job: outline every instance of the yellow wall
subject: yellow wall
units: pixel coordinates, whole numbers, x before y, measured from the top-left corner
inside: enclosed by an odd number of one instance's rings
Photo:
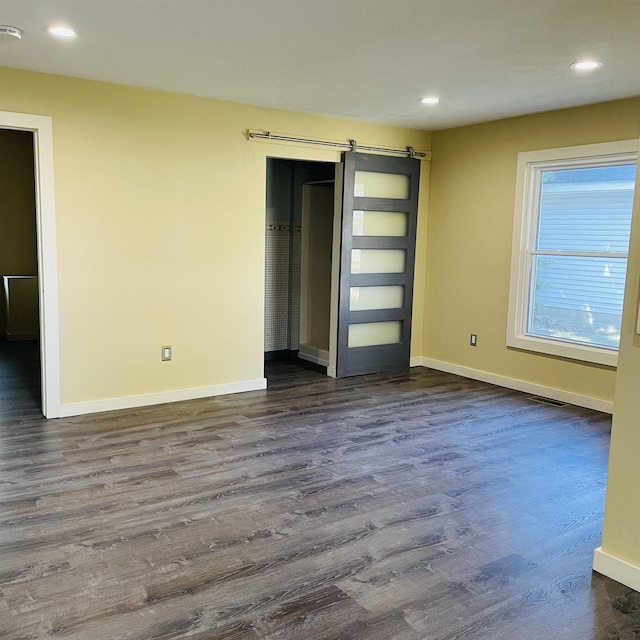
[[[51,116],[53,121],[60,319],[61,403],[78,402],[253,380],[263,377],[263,319],[266,156],[332,161],[340,160],[338,151],[246,141],[247,128],[343,141],[354,138],[363,144],[429,149],[430,137],[426,132],[262,108],[10,69],[0,69],[0,110]],[[422,325],[424,269],[418,265],[415,323]],[[423,255],[426,242],[426,199],[423,194],[418,243]],[[160,346],[173,345],[173,362],[161,363]],[[412,352],[421,354],[421,335],[417,330]]]
[[[640,403],[638,388],[640,381],[640,337],[637,333],[640,275],[640,197],[636,197],[635,201],[622,327],[615,398],[615,407],[612,434],[602,550],[608,553],[640,567],[640,493],[637,489],[640,485],[640,431],[639,427]],[[640,185],[640,171],[637,180]]]
[[[0,275],[37,275],[36,229],[34,183],[33,134],[27,132],[0,130]],[[6,322],[4,296],[0,291],[0,335],[4,334]]]
[[[625,100],[504,120],[433,133],[426,275],[425,316],[423,339],[424,356],[449,363],[609,401],[613,399],[616,370],[506,348],[506,332],[517,157],[518,152],[625,139],[637,138],[640,132],[640,98]],[[478,347],[469,347],[469,333],[478,333]]]

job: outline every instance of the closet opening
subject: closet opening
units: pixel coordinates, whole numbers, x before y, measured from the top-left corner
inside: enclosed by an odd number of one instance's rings
[[[266,177],[265,264],[265,323],[264,352],[265,362],[283,361],[326,374],[329,361],[333,230],[334,224],[336,163],[267,158]]]

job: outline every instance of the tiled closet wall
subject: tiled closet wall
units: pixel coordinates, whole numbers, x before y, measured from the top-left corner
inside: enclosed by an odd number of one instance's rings
[[[301,225],[294,225],[292,232],[291,224],[266,224],[266,266],[265,299],[265,351],[298,350],[300,310],[300,268],[301,246]]]
[[[301,231],[300,224],[294,224],[293,163],[285,160],[268,159],[267,168],[266,239],[265,254],[266,258],[265,273],[265,352],[289,350],[297,350],[299,337],[300,293],[300,261]]]

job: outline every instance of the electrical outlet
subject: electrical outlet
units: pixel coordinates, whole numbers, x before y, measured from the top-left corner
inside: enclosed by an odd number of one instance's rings
[[[170,346],[163,346],[162,349],[162,361],[170,361],[172,358],[172,347]]]
[[[477,346],[477,335],[475,334],[471,334],[470,337],[470,346],[475,347]]]

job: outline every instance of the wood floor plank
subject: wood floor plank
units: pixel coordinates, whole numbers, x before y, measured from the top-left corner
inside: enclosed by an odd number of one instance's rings
[[[423,368],[337,380],[288,364],[267,365],[268,390],[46,422],[38,413],[37,359],[32,346],[0,344],[0,639],[36,640],[59,637],[68,640],[455,640],[604,640],[640,638],[640,595],[591,571],[592,550],[600,544],[611,417],[576,407],[555,407],[533,402],[523,394]]]

